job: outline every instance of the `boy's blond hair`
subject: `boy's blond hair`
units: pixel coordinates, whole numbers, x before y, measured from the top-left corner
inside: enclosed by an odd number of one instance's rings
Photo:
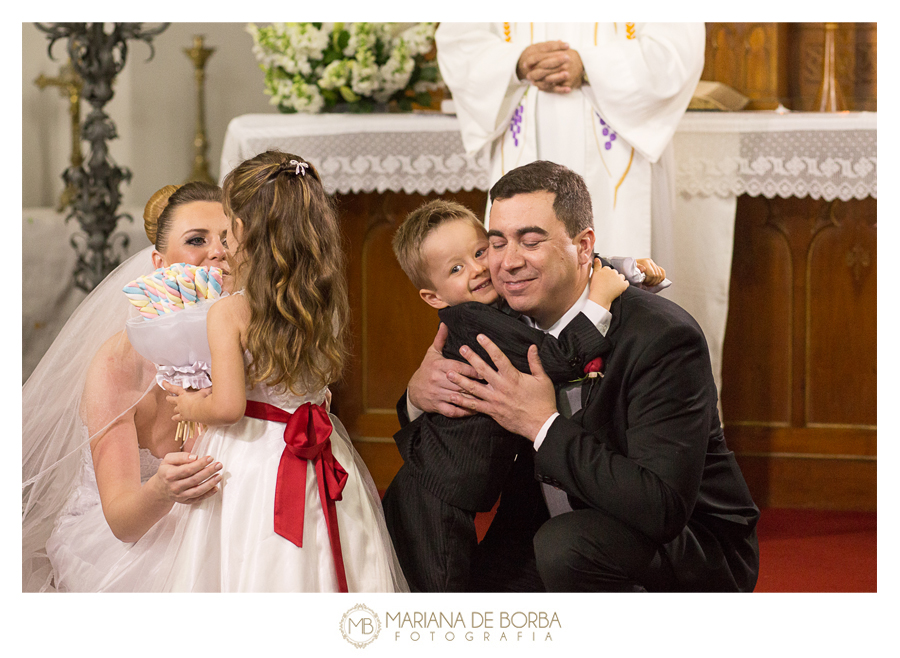
[[[392,241],[392,248],[401,267],[415,287],[419,289],[432,288],[433,284],[427,273],[427,263],[421,248],[432,231],[446,222],[454,220],[468,220],[482,232],[486,234],[484,226],[470,209],[459,203],[440,199],[437,199],[424,204],[409,214],[395,234]]]

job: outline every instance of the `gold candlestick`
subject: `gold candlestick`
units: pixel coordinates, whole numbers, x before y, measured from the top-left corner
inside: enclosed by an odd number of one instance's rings
[[[823,59],[823,80],[816,99],[815,106],[818,112],[835,112],[847,110],[846,103],[837,80],[837,73],[835,37],[838,27],[838,23],[825,23],[825,33]]]
[[[204,47],[202,35],[194,35],[193,40],[193,47],[184,49],[185,54],[191,59],[195,68],[195,78],[197,85],[198,110],[196,131],[194,139],[195,152],[191,174],[186,182],[195,181],[201,181],[216,184],[209,172],[209,165],[206,155],[208,147],[205,124],[205,98],[204,91],[205,75],[204,71],[205,63],[215,49]]]
[[[80,168],[83,162],[83,157],[81,149],[80,108],[81,93],[83,82],[72,66],[70,61],[60,68],[59,76],[51,78],[41,74],[33,81],[41,89],[51,86],[58,87],[62,96],[69,98],[69,111],[71,119],[71,150],[70,161],[71,167]],[[61,212],[71,204],[78,192],[74,184],[69,182],[62,193],[56,211]]]

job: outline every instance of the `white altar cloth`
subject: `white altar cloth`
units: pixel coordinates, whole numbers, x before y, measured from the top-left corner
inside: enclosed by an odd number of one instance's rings
[[[300,155],[312,163],[320,171],[327,193],[383,192],[388,191],[423,194],[488,188],[488,156],[483,153],[473,156],[465,155],[455,115],[413,114],[321,114],[317,115],[285,114],[250,114],[233,119],[227,129],[221,160],[221,177],[245,159],[272,148]]]
[[[674,136],[677,169],[676,192],[691,196],[763,195],[769,198],[807,195],[825,200],[876,197],[876,113],[790,113],[762,112],[687,112]],[[221,161],[222,176],[243,160],[272,147],[302,155],[321,170],[327,191],[344,193],[397,191],[421,193],[488,189],[488,153],[465,155],[455,115],[427,114],[254,114],[237,117],[228,126]]]

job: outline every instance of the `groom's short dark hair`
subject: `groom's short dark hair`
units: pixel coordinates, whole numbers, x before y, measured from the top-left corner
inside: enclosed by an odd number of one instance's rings
[[[587,228],[593,228],[593,215],[590,195],[582,177],[564,166],[547,161],[541,160],[510,170],[494,184],[490,191],[491,203],[518,195],[541,191],[551,192],[555,194],[553,209],[556,216],[565,225],[568,236],[574,237]]]

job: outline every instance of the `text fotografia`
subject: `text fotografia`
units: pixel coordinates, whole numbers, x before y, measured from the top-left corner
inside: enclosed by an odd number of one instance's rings
[[[463,613],[413,612],[386,613],[385,632],[392,632],[394,640],[427,641],[552,641],[551,629],[561,629],[561,624],[556,613],[524,611],[510,612],[473,612],[466,618]]]

